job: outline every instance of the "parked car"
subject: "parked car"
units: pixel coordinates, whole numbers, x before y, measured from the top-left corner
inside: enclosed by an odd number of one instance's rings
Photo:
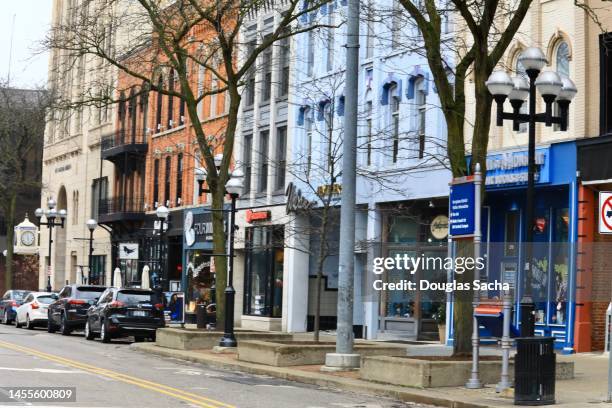
[[[91,306],[87,314],[87,322],[85,328],[85,338],[92,341],[98,334],[102,341],[108,343],[112,338],[134,336],[136,341],[142,341],[147,338],[155,341],[156,329],[165,326],[164,309],[163,301],[153,290],[133,288],[109,288],[102,295],[95,306]]]
[[[98,301],[102,293],[106,290],[106,286],[90,285],[81,285],[73,284],[65,286],[59,293],[57,300],[49,305],[48,310],[48,314],[47,329],[49,333],[53,333],[59,330],[62,335],[69,335],[73,330],[84,329],[87,318],[87,312],[90,306]]]
[[[15,323],[16,327],[20,329],[24,324],[26,328],[31,330],[36,326],[47,325],[48,310],[48,306],[56,300],[58,299],[58,294],[47,292],[31,292],[23,299],[23,304],[18,307],[16,312]]]
[[[21,304],[23,300],[27,295],[30,291],[20,290],[8,290],[3,296],[0,302],[0,321],[6,325],[10,324],[14,321],[16,314],[17,309]]]

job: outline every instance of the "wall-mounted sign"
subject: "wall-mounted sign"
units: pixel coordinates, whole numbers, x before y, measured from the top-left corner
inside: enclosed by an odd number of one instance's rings
[[[185,242],[189,248],[199,241],[212,241],[213,237],[212,212],[195,213],[192,211],[186,211],[184,219],[183,227]]]
[[[517,185],[526,184],[528,180],[528,155],[527,151],[522,150],[520,151],[511,151],[488,155],[486,161],[486,168],[487,172],[485,185],[493,187]],[[550,182],[550,147],[536,149],[535,156],[536,171],[534,178],[536,183],[546,183]]]
[[[262,221],[269,220],[271,216],[271,214],[269,210],[261,211],[257,211],[247,210],[246,213],[246,219],[248,223],[251,223],[255,221]]]
[[[119,258],[129,260],[138,260],[139,253],[139,247],[138,243],[119,243]]]
[[[287,203],[286,206],[286,213],[288,214],[292,212],[302,211],[307,210],[312,208],[317,204],[314,202],[309,200],[302,196],[301,190],[296,187],[291,181],[286,190]]]
[[[454,237],[464,236],[473,236],[475,229],[475,185],[472,179],[467,178],[459,182],[452,182],[450,190],[449,225],[449,234]]]
[[[326,196],[330,194],[333,195],[340,195],[342,191],[342,186],[343,185],[334,183],[330,185],[330,184],[319,186],[317,189],[317,195],[320,196]]]
[[[432,236],[436,239],[440,240],[445,238],[448,236],[449,224],[449,218],[445,215],[442,214],[435,217],[432,221],[430,225],[430,229]]]
[[[599,194],[599,234],[612,234],[612,192],[608,191],[601,191]]]

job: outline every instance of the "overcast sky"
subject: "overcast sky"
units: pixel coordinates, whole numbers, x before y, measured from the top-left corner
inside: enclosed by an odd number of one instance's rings
[[[52,0],[0,0],[2,7],[0,14],[0,78],[6,79],[9,72],[9,61],[12,27],[13,29],[13,17],[15,17],[12,59],[10,74],[11,86],[31,88],[46,84],[48,65],[48,54],[39,55],[37,51],[40,47],[39,43],[50,27]]]

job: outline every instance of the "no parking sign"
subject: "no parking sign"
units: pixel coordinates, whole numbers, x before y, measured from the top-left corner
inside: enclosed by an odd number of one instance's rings
[[[599,234],[612,234],[612,192],[606,191],[608,192],[603,191],[599,193]]]

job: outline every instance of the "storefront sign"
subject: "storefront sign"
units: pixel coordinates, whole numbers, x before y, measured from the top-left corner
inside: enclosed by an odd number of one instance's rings
[[[212,216],[212,212],[196,213],[188,210],[185,215],[183,227],[186,245],[191,247],[198,241],[212,241],[213,237]]]
[[[470,236],[474,234],[475,228],[475,185],[472,180],[468,179],[459,182],[453,182],[450,189],[449,228],[450,235],[454,237],[461,236]]]
[[[527,151],[511,151],[487,156],[486,165],[487,169],[486,182],[486,186],[506,186],[526,184],[528,180],[528,155]],[[550,148],[541,148],[535,150],[535,157],[536,171],[534,178],[536,183],[546,183],[550,182]]]
[[[257,211],[247,210],[246,213],[246,219],[248,223],[251,223],[255,221],[262,221],[269,220],[271,215],[270,211],[266,210],[267,211]]]
[[[296,187],[291,181],[287,187],[286,194],[287,199],[286,210],[287,215],[288,213],[306,210],[310,209],[314,207],[316,203],[308,200],[302,196],[301,190]]]
[[[138,243],[119,243],[119,258],[127,260],[138,260],[139,256],[139,247]]]
[[[437,216],[433,219],[431,223],[430,228],[431,233],[434,238],[440,240],[446,238],[448,235],[449,224],[449,220],[447,216],[442,214]]]
[[[599,234],[612,234],[612,192],[608,191],[601,191],[599,194]]]
[[[340,195],[342,191],[342,185],[340,184],[330,184],[332,185],[326,184],[328,185],[323,185],[318,187],[317,190],[317,195],[321,197],[321,196],[334,195]]]

